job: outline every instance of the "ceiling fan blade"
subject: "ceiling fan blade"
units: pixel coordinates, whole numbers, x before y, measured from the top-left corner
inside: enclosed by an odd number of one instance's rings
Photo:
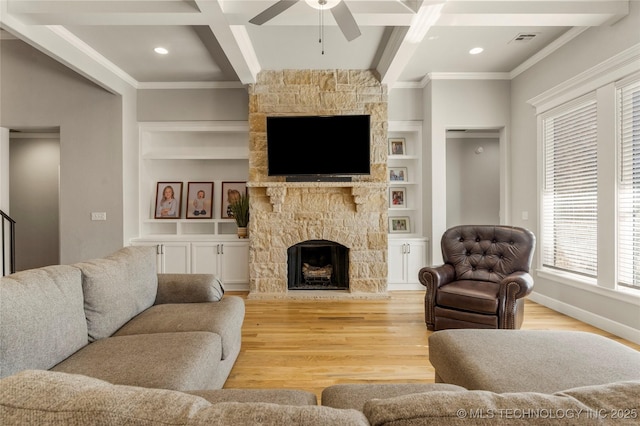
[[[261,25],[268,21],[272,19],[292,6],[298,2],[298,0],[279,0],[278,2],[269,7],[259,14],[252,18],[249,22],[256,25]]]
[[[350,41],[360,36],[361,34],[360,30],[350,10],[344,1],[345,0],[341,0],[337,5],[330,9],[339,27],[347,40]]]

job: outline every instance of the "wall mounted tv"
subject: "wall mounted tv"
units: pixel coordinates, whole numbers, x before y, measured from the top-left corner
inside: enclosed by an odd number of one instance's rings
[[[337,116],[277,116],[267,117],[267,138],[268,176],[286,176],[292,178],[298,177],[302,180],[319,180],[333,176],[365,175],[370,174],[370,115],[341,115]]]

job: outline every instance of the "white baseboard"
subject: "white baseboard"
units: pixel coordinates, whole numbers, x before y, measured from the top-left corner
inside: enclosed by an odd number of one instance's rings
[[[387,291],[406,291],[425,290],[425,288],[422,284],[418,283],[388,283]]]
[[[533,301],[561,313],[584,322],[635,343],[640,345],[640,330],[628,326],[611,320],[574,306],[540,294],[533,291],[528,297]]]

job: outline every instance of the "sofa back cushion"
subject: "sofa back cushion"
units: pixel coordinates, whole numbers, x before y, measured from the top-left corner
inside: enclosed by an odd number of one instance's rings
[[[104,258],[96,259],[80,263],[74,265],[82,271],[82,286],[84,293],[84,306],[88,329],[89,340],[93,341],[110,336],[129,320],[154,304],[157,290],[156,252],[155,247],[140,246],[132,246],[123,248]]]
[[[312,405],[300,406],[265,403],[253,403],[225,402],[213,404],[200,397],[176,391],[116,385],[85,376],[45,371],[26,371],[0,381],[0,416],[7,425],[36,424],[84,425],[117,425],[121,424],[136,425],[246,425],[257,424],[268,425],[309,426],[319,425],[368,426],[368,422],[361,412],[354,410],[342,410]]]
[[[637,424],[640,413],[640,381],[630,381],[576,388],[553,394],[527,392],[498,394],[487,391],[478,391],[456,392],[440,391],[407,395],[386,399],[374,399],[365,403],[364,412],[371,424],[375,426],[391,425],[395,426],[432,425],[444,426],[451,425],[487,424],[494,425],[542,425],[565,424],[598,425],[608,422],[615,424]]]
[[[4,377],[25,369],[47,369],[51,368],[78,350],[88,344],[87,327],[84,313],[81,274],[77,268],[64,265],[54,265],[20,272],[1,278],[0,285],[0,377]]]

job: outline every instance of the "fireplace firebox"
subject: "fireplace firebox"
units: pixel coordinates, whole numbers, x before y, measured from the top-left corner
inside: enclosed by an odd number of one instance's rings
[[[326,240],[308,240],[287,248],[288,268],[288,290],[349,290],[349,248],[338,243]]]

